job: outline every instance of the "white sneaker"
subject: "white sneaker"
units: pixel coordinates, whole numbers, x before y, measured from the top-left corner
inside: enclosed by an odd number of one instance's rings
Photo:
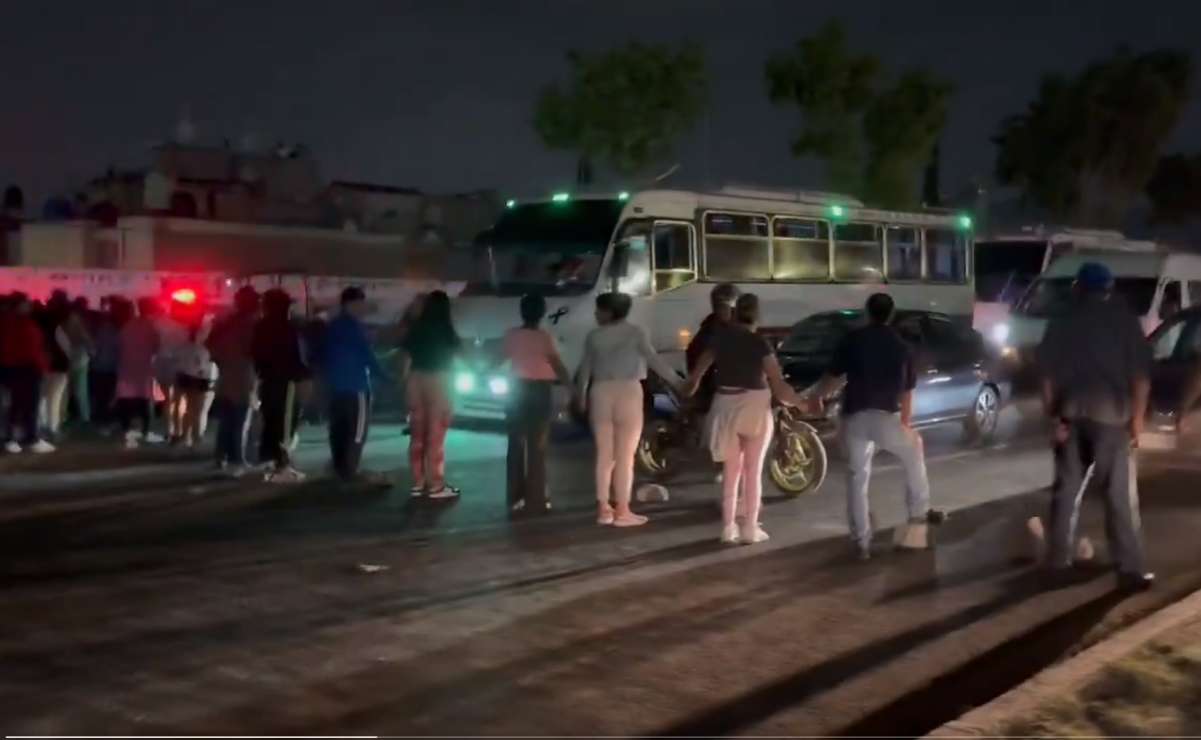
[[[735,545],[741,542],[740,532],[737,523],[732,523],[723,526],[720,540],[722,544],[731,545]]]
[[[765,542],[770,539],[769,535],[759,525],[755,525],[750,531],[744,531],[741,537],[742,544],[757,544]]]
[[[285,468],[268,473],[265,479],[267,482],[277,484],[294,484],[303,482],[307,477],[304,473],[292,467]]]
[[[10,454],[17,454],[21,453],[22,449],[21,445],[15,441],[7,441],[4,446],[5,451]]]
[[[459,490],[449,485],[444,485],[439,489],[428,493],[428,497],[431,499],[450,499],[458,497],[461,494]]]
[[[225,474],[234,479],[240,479],[249,473],[250,469],[243,465],[233,465],[235,466],[230,466],[224,469]]]
[[[47,441],[42,439],[40,439],[29,447],[29,451],[35,454],[48,454],[56,451],[56,447]]]
[[[152,444],[162,444],[165,440],[163,436],[153,432],[145,434],[145,442]]]
[[[288,443],[287,448],[290,453],[293,453],[298,448],[300,441],[300,436],[299,432],[294,432]]]

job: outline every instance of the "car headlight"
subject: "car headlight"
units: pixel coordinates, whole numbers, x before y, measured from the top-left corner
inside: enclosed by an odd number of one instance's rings
[[[1002,323],[994,326],[991,331],[991,337],[994,342],[999,345],[1005,345],[1010,335],[1010,326],[1006,323]]]
[[[492,394],[496,396],[504,396],[508,394],[510,389],[508,378],[500,377],[492,377],[489,382],[489,389]]]

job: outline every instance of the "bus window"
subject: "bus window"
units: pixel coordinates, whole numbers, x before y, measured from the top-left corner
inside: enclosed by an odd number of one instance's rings
[[[772,280],[784,281],[828,280],[829,276],[829,228],[827,222],[787,218],[774,218],[773,223],[772,258]]]
[[[706,279],[717,281],[743,282],[769,280],[771,275],[767,216],[758,215],[716,213],[707,213],[704,219],[704,266]]]
[[[834,266],[834,277],[838,280],[858,282],[880,282],[883,278],[883,258],[880,237],[880,229],[877,225],[864,223],[851,223],[835,225]]]
[[[1029,286],[1042,271],[1047,244],[1043,242],[1029,241],[996,241],[992,242],[977,242],[974,251],[974,266],[976,298],[978,302],[1011,304],[1018,300]]]
[[[654,229],[654,286],[656,293],[673,289],[694,281],[696,277],[692,246],[692,228],[690,224],[682,223],[656,223]]]
[[[927,280],[931,282],[946,283],[966,283],[967,272],[966,267],[966,240],[960,232],[944,229],[926,229],[925,238]]]
[[[626,244],[626,275],[617,278],[616,290],[634,296],[641,296],[649,294],[651,285],[651,263],[650,250],[648,246],[651,230],[651,222],[644,220],[625,221],[619,232],[618,242]]]
[[[905,281],[921,279],[921,256],[917,229],[909,227],[888,227],[885,231],[885,239],[887,255],[887,275],[890,280]]]

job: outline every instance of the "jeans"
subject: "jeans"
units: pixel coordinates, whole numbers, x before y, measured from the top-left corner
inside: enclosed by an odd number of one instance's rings
[[[5,379],[10,395],[8,432],[10,440],[25,444],[31,444],[39,440],[38,415],[38,407],[42,375],[36,367],[13,367],[5,369]]]
[[[251,407],[249,401],[240,402],[221,398],[218,402],[218,424],[216,444],[216,456],[218,463],[225,463],[236,466],[246,466],[246,446],[251,417]]]
[[[906,474],[906,498],[909,518],[925,520],[929,510],[930,493],[921,438],[916,432],[903,426],[899,414],[875,410],[865,410],[843,417],[843,434],[848,460],[848,518],[852,539],[858,547],[865,548],[871,544],[872,534],[869,512],[869,490],[872,460],[878,448],[898,457]]]
[[[69,382],[71,398],[74,401],[78,420],[85,425],[91,423],[91,405],[89,383],[89,359],[85,356],[74,362],[69,372]]]
[[[260,462],[274,461],[276,470],[282,470],[290,465],[290,444],[299,413],[299,406],[296,393],[296,383],[277,380],[263,380],[259,387],[259,396],[261,400],[262,426],[259,453]]]
[[[552,412],[552,382],[522,380],[515,384],[511,405],[506,414],[508,433],[507,468],[507,492],[509,505],[524,501],[528,509],[536,511],[546,503],[546,461]]]
[[[371,399],[368,393],[331,394],[329,402],[329,439],[332,461],[335,472],[343,480],[352,479],[359,471],[363,451],[368,435]]]
[[[1143,546],[1140,535],[1139,507],[1135,482],[1136,477],[1129,431],[1125,426],[1105,424],[1077,419],[1070,424],[1068,440],[1057,448],[1055,456],[1056,478],[1050,514],[1049,563],[1052,567],[1066,567],[1071,564],[1081,498],[1091,479],[1096,478],[1105,500],[1107,538],[1119,571],[1130,574],[1142,574],[1145,569]]]

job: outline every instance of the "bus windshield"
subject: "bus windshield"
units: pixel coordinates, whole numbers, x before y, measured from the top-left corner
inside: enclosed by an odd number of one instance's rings
[[[1038,279],[1017,308],[1021,314],[1037,318],[1048,318],[1063,314],[1071,306],[1074,278],[1070,277]],[[1132,277],[1128,278],[1117,278],[1114,283],[1114,296],[1124,299],[1131,310],[1138,316],[1145,316],[1150,312],[1158,284],[1157,279],[1152,277]]]
[[[977,301],[987,303],[1012,303],[1018,300],[1043,269],[1047,246],[1047,242],[1031,241],[993,241],[989,242],[977,242],[975,246],[975,284]]]
[[[579,295],[596,285],[605,252],[618,222],[624,203],[615,200],[585,200],[521,205],[507,208],[494,227],[477,238],[477,255],[471,276],[463,294],[517,296],[533,291],[548,295]]]

